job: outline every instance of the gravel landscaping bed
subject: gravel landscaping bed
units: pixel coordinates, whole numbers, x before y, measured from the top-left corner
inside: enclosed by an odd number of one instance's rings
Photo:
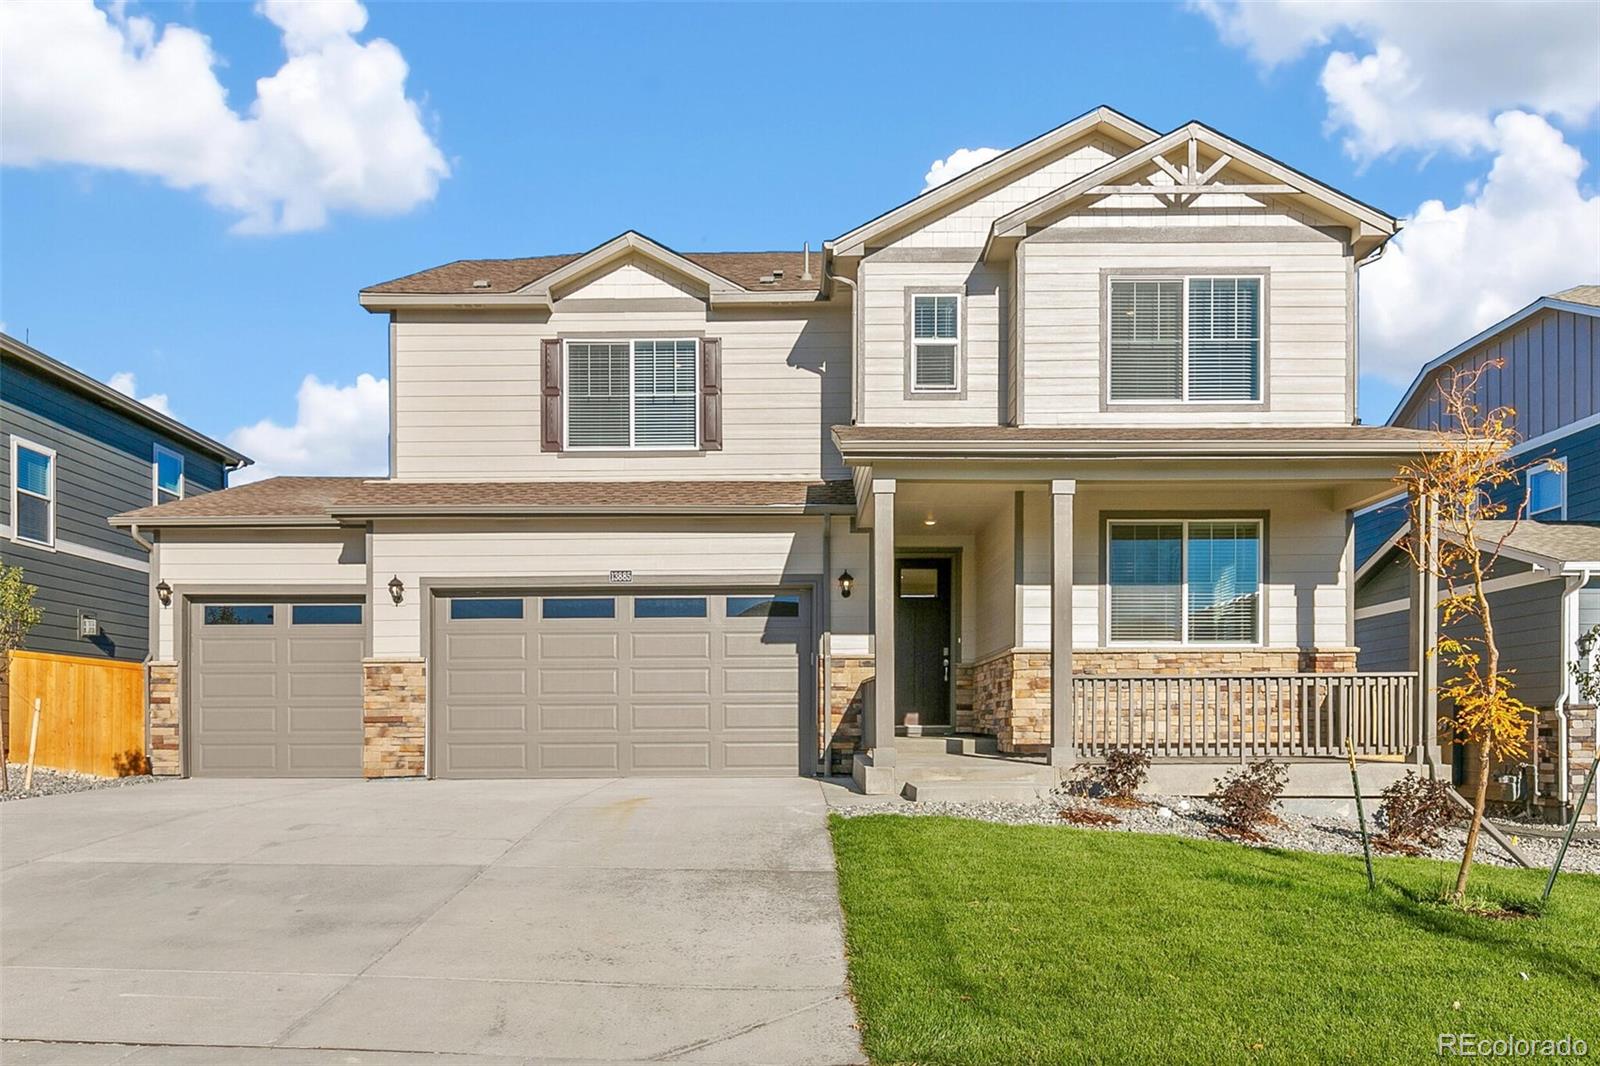
[[[126,787],[156,781],[155,777],[148,775],[134,775],[123,777],[100,777],[67,771],[35,767],[32,790],[22,789],[26,769],[25,765],[10,763],[8,767],[10,791],[0,792],[0,802],[87,791],[99,789]]]
[[[906,816],[948,816],[1009,825],[1055,825],[1115,832],[1140,832],[1221,840],[1215,831],[1221,823],[1219,809],[1207,799],[1167,797],[1145,799],[1147,806],[1126,808],[1054,793],[1050,798],[1029,803],[990,801],[958,802],[894,802],[844,805],[834,811],[844,817],[891,814]],[[1262,828],[1263,842],[1247,846],[1360,856],[1362,849],[1357,822],[1334,815],[1308,816],[1279,812],[1280,825]],[[1600,874],[1600,840],[1573,840],[1562,871]],[[1509,833],[1528,860],[1547,869],[1554,861],[1560,840]],[[1422,850],[1423,857],[1458,862],[1465,839],[1465,827],[1441,833],[1442,847]],[[1067,807],[1087,808],[1114,816],[1118,823],[1101,826],[1072,826],[1060,816]],[[1477,860],[1499,866],[1515,866],[1488,834],[1481,834]],[[1375,848],[1375,858],[1388,854]]]

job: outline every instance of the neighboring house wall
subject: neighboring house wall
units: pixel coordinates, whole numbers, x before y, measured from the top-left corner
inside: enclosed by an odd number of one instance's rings
[[[1504,368],[1487,371],[1480,380],[1477,399],[1483,410],[1506,406],[1516,411],[1514,425],[1524,440],[1545,435],[1600,412],[1600,368],[1595,367],[1600,351],[1600,316],[1550,308],[1544,308],[1449,361],[1419,387],[1415,396],[1391,419],[1391,424],[1435,429],[1444,419],[1437,383],[1449,380],[1450,368],[1473,369],[1498,358],[1504,360]]]
[[[403,311],[394,318],[394,477],[401,479],[728,479],[751,478],[842,479],[848,476],[829,435],[830,426],[850,421],[850,310],[841,304],[708,310],[704,300],[630,261],[561,296],[553,312],[493,311]],[[541,339],[604,337],[714,337],[721,338],[723,446],[720,450],[632,454],[541,451]]]
[[[109,516],[153,503],[152,457],[157,443],[184,456],[185,495],[220,489],[225,481],[221,462],[163,436],[141,422],[107,408],[13,360],[6,359],[0,391],[0,486],[0,525],[6,530],[0,551],[8,564],[21,566],[28,581],[39,589],[36,599],[45,616],[22,646],[33,651],[128,660],[144,659],[148,650],[148,557],[125,532],[108,526]],[[55,549],[11,540],[11,439],[13,435],[55,451]],[[92,640],[77,637],[79,611],[96,616],[103,636]]]

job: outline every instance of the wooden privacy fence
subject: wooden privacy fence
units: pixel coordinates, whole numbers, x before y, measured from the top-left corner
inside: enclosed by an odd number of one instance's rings
[[[1359,674],[1276,674],[1180,676],[1073,677],[1073,706],[1076,750],[1080,756],[1096,757],[1117,749],[1143,750],[1158,758],[1277,757],[1326,757],[1343,755],[1347,731],[1358,755],[1401,755],[1416,744],[1416,675],[1412,673],[1367,673]]]
[[[38,766],[108,776],[145,772],[147,764],[144,735],[144,671],[141,663],[17,651],[12,653],[9,678],[9,721],[12,763],[26,760],[34,699],[43,701],[35,762]]]

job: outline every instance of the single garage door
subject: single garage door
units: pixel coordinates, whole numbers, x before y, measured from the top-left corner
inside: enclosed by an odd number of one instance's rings
[[[192,603],[189,624],[189,772],[198,776],[271,777],[360,777],[362,772],[362,660],[364,647],[363,604],[355,602],[246,601]]]
[[[809,689],[810,610],[804,593],[671,593],[658,594],[438,596],[434,605],[432,773],[456,778],[661,775],[792,775],[810,767],[802,743],[802,697]]]

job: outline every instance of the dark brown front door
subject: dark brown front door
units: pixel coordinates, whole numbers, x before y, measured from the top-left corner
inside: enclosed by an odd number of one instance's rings
[[[951,626],[951,562],[947,559],[897,560],[895,580],[896,596],[896,726],[946,727],[950,726]]]

